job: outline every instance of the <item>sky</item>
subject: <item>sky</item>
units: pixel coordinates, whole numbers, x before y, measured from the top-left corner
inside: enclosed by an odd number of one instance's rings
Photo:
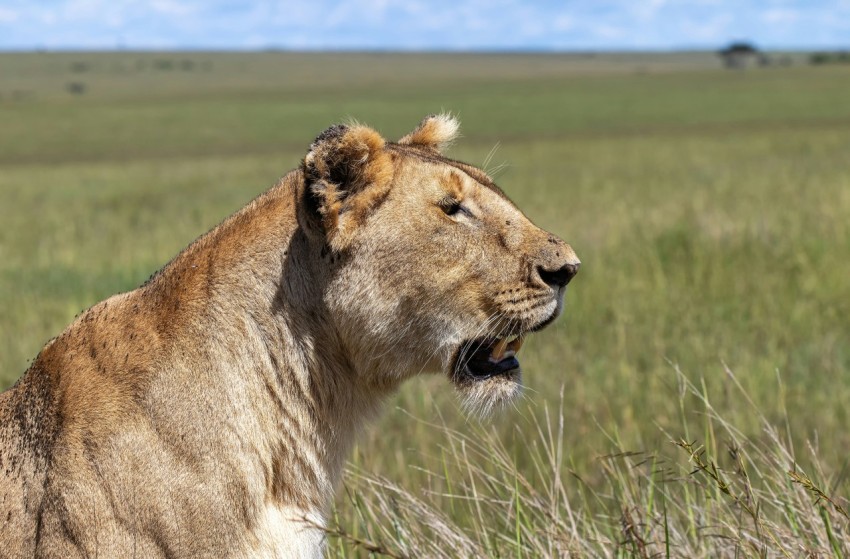
[[[309,0],[305,1],[259,0],[0,0],[0,50],[57,49],[259,49],[274,48],[300,50],[340,49],[417,50],[641,50],[714,49],[736,40],[747,40],[767,49],[850,49],[850,0],[560,0]]]

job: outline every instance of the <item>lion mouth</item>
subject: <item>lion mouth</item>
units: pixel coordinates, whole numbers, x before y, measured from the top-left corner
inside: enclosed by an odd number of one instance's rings
[[[504,338],[485,338],[467,341],[460,348],[455,360],[454,371],[476,380],[485,380],[496,376],[514,374],[520,369],[520,363],[516,356],[525,341],[523,335]]]

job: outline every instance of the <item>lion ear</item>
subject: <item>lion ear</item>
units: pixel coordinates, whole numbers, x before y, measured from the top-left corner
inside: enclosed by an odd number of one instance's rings
[[[403,137],[398,142],[398,144],[416,146],[431,149],[438,152],[442,151],[446,147],[454,141],[459,134],[459,121],[450,114],[444,113],[442,114],[430,115],[423,119],[416,129]]]
[[[323,132],[315,139],[303,161],[303,170],[307,188],[306,194],[308,209],[318,220],[331,247],[339,250],[348,244],[355,228],[364,221],[366,216],[388,193],[393,171],[392,158],[385,148],[386,142],[374,129],[360,125],[334,125]]]

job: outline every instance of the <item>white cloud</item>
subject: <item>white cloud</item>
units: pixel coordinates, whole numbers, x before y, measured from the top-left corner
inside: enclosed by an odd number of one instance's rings
[[[721,43],[736,37],[730,37],[730,34],[735,34],[732,30],[734,17],[728,14],[722,14],[713,17],[698,21],[690,21],[684,24],[682,30],[687,36],[700,43],[713,44]]]
[[[597,37],[606,40],[620,40],[626,36],[626,32],[624,28],[608,24],[600,23],[602,24],[594,24],[590,26],[591,32]]]
[[[111,2],[103,0],[70,0],[65,2],[58,11],[59,17],[64,20],[97,20],[105,15],[121,11],[126,11],[127,6],[123,5],[119,2]]]
[[[19,15],[17,11],[8,8],[0,7],[0,23],[14,23],[19,19]]]
[[[0,0],[0,48],[100,46],[111,49],[120,39],[127,48],[171,46],[209,47],[368,48],[665,48],[714,46],[734,38],[750,38],[765,47],[782,46],[846,45],[850,31],[850,0],[580,0],[539,2],[520,0],[311,0],[302,3],[273,0],[139,0]]]
[[[788,24],[797,22],[800,18],[800,14],[797,10],[784,8],[777,8],[764,11],[761,15],[761,19],[768,24]]]
[[[149,0],[148,4],[152,9],[153,11],[170,16],[187,16],[196,13],[198,10],[197,6],[188,3],[184,1],[176,0]]]
[[[558,15],[552,22],[552,28],[556,31],[568,31],[573,29],[577,27],[577,22],[575,18],[571,16],[567,15]]]
[[[647,0],[642,2],[640,1],[631,4],[631,8],[634,15],[640,20],[645,21],[649,21],[654,19],[659,11],[663,9],[668,2],[668,0]]]

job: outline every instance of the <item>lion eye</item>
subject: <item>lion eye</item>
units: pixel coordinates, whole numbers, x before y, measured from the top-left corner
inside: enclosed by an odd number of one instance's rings
[[[440,201],[439,205],[446,215],[452,216],[464,210],[463,209],[461,202],[455,199],[448,197]]]

